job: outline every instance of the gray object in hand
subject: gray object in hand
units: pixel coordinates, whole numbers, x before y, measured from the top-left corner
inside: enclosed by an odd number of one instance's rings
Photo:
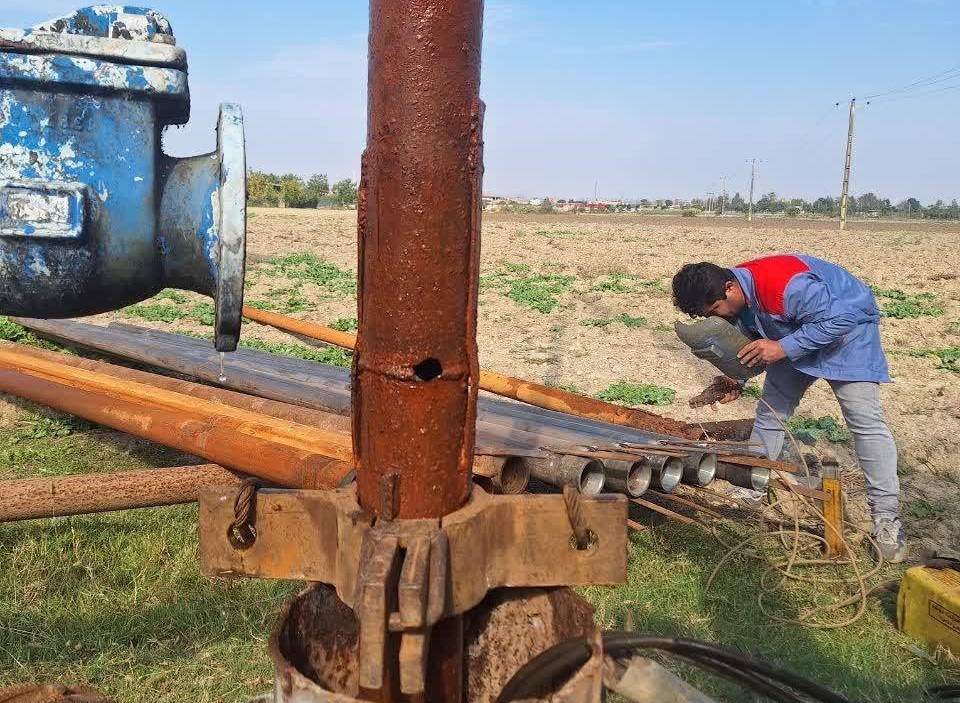
[[[745,380],[759,374],[764,370],[763,365],[748,367],[741,363],[737,357],[737,352],[752,341],[725,319],[718,317],[708,317],[688,323],[676,321],[675,330],[680,340],[690,347],[695,356],[707,360],[728,377],[739,380]]]

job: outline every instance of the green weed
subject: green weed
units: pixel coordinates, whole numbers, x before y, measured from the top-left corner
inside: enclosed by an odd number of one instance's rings
[[[663,406],[670,405],[674,402],[676,393],[673,389],[649,384],[635,384],[624,381],[618,381],[599,393],[596,397],[602,400],[633,406],[638,405],[648,405]]]
[[[31,413],[16,422],[16,429],[9,437],[10,444],[17,444],[25,440],[38,439],[50,437],[66,437],[79,430],[89,429],[92,425],[69,415]]]
[[[753,383],[747,383],[743,389],[743,395],[748,398],[759,399],[762,395],[762,388],[759,384]]]
[[[850,436],[846,429],[837,422],[834,418],[827,416],[817,418],[799,417],[790,418],[787,424],[789,431],[799,439],[805,439],[815,442],[823,438],[830,442],[839,443],[847,441]]]
[[[914,349],[906,352],[909,356],[921,358],[933,358],[937,360],[936,368],[949,371],[956,373],[960,373],[960,346],[954,346],[952,347],[937,349]]]
[[[265,311],[275,312],[278,311],[278,304],[272,301],[266,300],[245,300],[243,305],[253,308]]]
[[[625,293],[632,293],[641,290],[647,290],[663,292],[661,281],[654,279],[645,279],[637,275],[624,273],[615,273],[607,276],[602,280],[594,284],[590,290],[596,292],[608,292],[620,294]]]
[[[549,274],[532,274],[529,266],[522,264],[513,264],[504,262],[492,273],[481,278],[481,290],[494,289],[523,307],[543,313],[550,313],[559,303],[557,297],[568,290],[575,278],[574,276]]]
[[[142,303],[122,309],[122,313],[125,317],[141,319],[152,322],[157,322],[172,323],[184,319],[189,314],[175,305],[169,304],[164,304]]]
[[[37,336],[20,325],[13,322],[4,316],[0,316],[0,339],[21,344],[48,350],[73,353]]]
[[[630,328],[634,328],[641,327],[647,324],[647,319],[641,316],[633,317],[624,313],[614,317],[604,318],[586,318],[580,321],[580,326],[604,327],[616,323],[621,323]]]
[[[662,324],[655,325],[654,330],[659,332],[672,333],[675,331],[673,325]]]
[[[871,286],[875,296],[887,300],[880,305],[881,316],[896,319],[903,319],[927,316],[940,316],[945,313],[941,307],[930,304],[936,301],[936,296],[930,293],[908,294],[898,289],[884,289]]]
[[[312,347],[301,345],[285,343],[270,343],[254,338],[240,338],[239,347],[268,352],[331,365],[349,368],[352,362],[352,352],[334,346]]]
[[[578,395],[585,395],[585,393],[572,384],[562,383],[557,383],[548,381],[543,384],[550,388],[554,388]]]
[[[164,300],[169,300],[175,303],[182,304],[187,302],[187,297],[182,293],[173,289],[165,289],[152,298],[157,301]]]
[[[201,302],[193,304],[188,313],[187,317],[198,324],[204,326],[213,326],[215,323],[216,315],[214,305],[210,303]]]
[[[923,499],[917,499],[910,502],[906,505],[906,512],[911,516],[920,519],[936,518],[946,512],[946,508],[942,505],[934,505]]]
[[[357,318],[349,317],[351,318],[343,318],[341,317],[334,321],[330,326],[332,329],[344,332],[355,331],[358,329],[358,322]]]
[[[276,272],[284,275],[291,279],[311,282],[327,293],[332,297],[343,297],[355,295],[357,282],[356,274],[348,270],[344,270],[309,253],[298,253],[273,258],[268,263]]]
[[[945,331],[948,334],[960,334],[960,321],[953,321],[946,324]]]

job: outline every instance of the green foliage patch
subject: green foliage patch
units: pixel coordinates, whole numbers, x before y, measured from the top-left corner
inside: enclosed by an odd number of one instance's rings
[[[4,316],[0,316],[0,339],[43,349],[71,353],[55,344],[40,338],[20,325],[13,322]]]
[[[157,322],[172,323],[183,319],[188,316],[188,312],[175,305],[164,303],[142,303],[122,309],[122,313],[125,317],[141,319],[152,322]]]
[[[762,388],[759,384],[753,383],[747,383],[743,389],[743,396],[755,399],[759,399],[762,395]]]
[[[352,362],[352,352],[333,346],[311,347],[287,343],[272,343],[253,338],[240,338],[239,347],[256,350],[337,366],[345,368],[349,368]]]
[[[624,381],[619,381],[612,384],[596,395],[598,399],[632,406],[637,405],[644,405],[665,406],[670,405],[675,401],[676,392],[672,389],[665,387],[649,384],[635,384]]]
[[[623,273],[615,273],[607,276],[593,285],[590,290],[596,292],[607,292],[620,294],[637,292],[641,290],[648,290],[662,292],[663,290],[661,282],[656,279],[647,279],[633,274]]]
[[[342,269],[310,253],[297,253],[273,258],[267,264],[273,268],[275,273],[281,274],[291,279],[313,283],[330,297],[344,297],[356,295],[357,278],[354,272]]]
[[[553,388],[580,395],[586,395],[573,384],[563,383],[557,383],[548,381],[543,384],[549,388]]]
[[[583,319],[578,323],[582,326],[595,327],[605,327],[615,323],[621,323],[630,328],[644,327],[647,323],[647,318],[640,316],[634,317],[624,313],[614,317],[602,318],[587,318]]]
[[[885,289],[871,286],[875,296],[884,300],[880,306],[881,316],[896,319],[903,319],[927,316],[940,316],[944,314],[944,310],[940,307],[932,304],[936,301],[936,296],[930,293],[908,294],[898,289]]]
[[[939,349],[916,349],[906,352],[909,356],[921,358],[933,358],[937,360],[936,368],[949,371],[956,373],[960,373],[960,346],[955,346]]]
[[[356,317],[344,318],[341,317],[334,321],[330,326],[332,329],[344,332],[356,331],[358,328],[358,321]]]
[[[828,416],[813,418],[796,416],[790,419],[787,424],[787,428],[795,437],[815,442],[823,438],[830,442],[839,443],[847,441],[850,437],[846,429],[833,418]]]
[[[544,313],[549,313],[559,304],[558,296],[567,291],[575,279],[575,276],[551,274],[532,273],[530,267],[524,264],[504,262],[492,273],[481,278],[481,290],[494,289],[522,307]]]

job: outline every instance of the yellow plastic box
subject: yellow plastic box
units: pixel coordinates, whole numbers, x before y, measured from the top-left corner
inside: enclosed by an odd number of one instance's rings
[[[902,581],[898,598],[898,626],[903,632],[924,642],[933,650],[940,644],[956,655],[960,655],[960,572],[952,569],[936,569],[925,567],[914,567],[907,570]]]

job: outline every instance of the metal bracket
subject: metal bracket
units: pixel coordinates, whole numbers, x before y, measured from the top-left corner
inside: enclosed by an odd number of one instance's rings
[[[359,507],[354,487],[327,491],[260,490],[252,518],[257,530],[254,542],[239,548],[229,539],[237,488],[209,488],[200,495],[200,556],[202,572],[209,576],[240,576],[317,581],[335,586],[340,599],[354,610],[360,622],[360,687],[377,691],[385,686],[386,664],[399,639],[398,655],[401,691],[410,695],[424,690],[430,628],[443,618],[464,613],[478,605],[490,590],[502,587],[615,584],[626,578],[626,497],[616,494],[582,499],[582,514],[599,540],[583,551],[571,545],[571,528],[564,499],[557,495],[492,496],[475,487],[465,507],[439,520],[374,520]]]

